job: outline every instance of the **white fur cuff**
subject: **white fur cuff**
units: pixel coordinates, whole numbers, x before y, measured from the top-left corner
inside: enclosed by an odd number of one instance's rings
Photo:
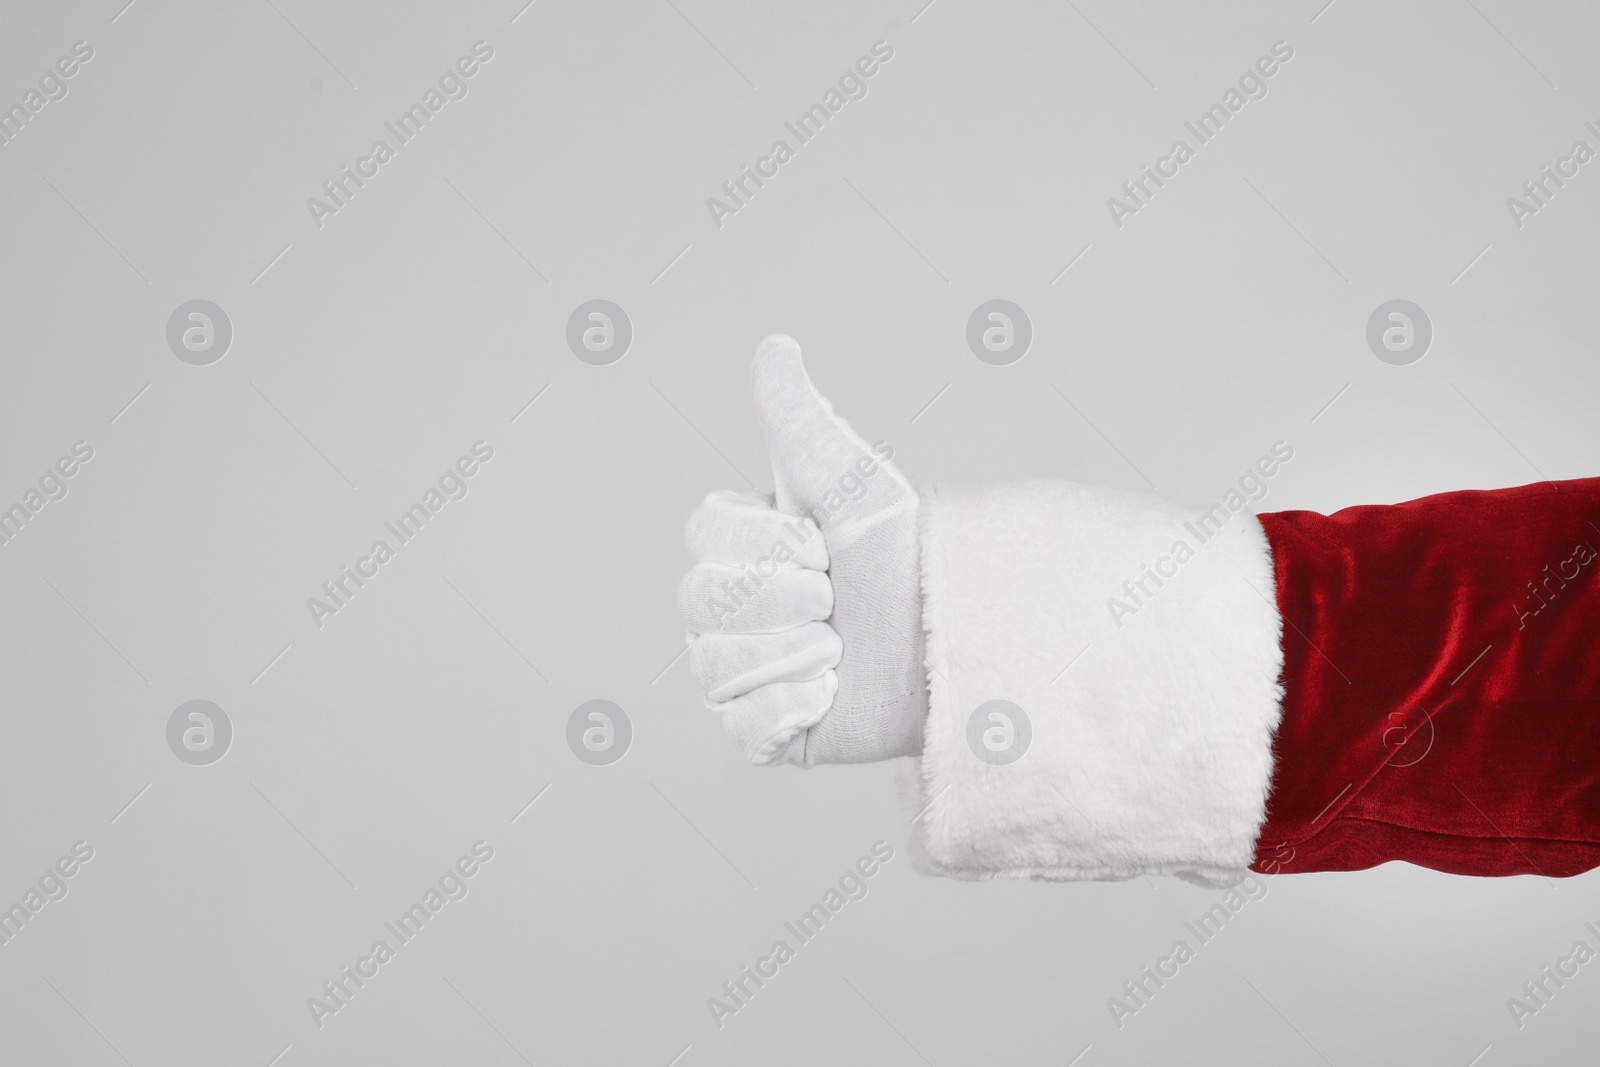
[[[920,513],[923,605],[930,702],[920,769],[912,854],[920,870],[962,878],[1124,879],[1147,873],[1175,874],[1212,885],[1234,884],[1252,861],[1273,769],[1271,743],[1280,715],[1280,625],[1269,545],[1252,513],[1198,515],[1152,497],[1058,482],[1025,482],[966,488],[931,486],[923,493]]]

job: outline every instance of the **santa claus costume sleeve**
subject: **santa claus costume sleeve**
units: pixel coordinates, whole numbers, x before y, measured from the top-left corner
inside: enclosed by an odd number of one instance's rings
[[[1260,514],[1219,504],[1201,513],[1137,495],[1050,481],[925,490],[920,515],[929,712],[918,769],[912,855],[923,871],[963,878],[1116,879],[1161,872],[1212,885],[1231,885],[1251,870],[1273,873],[1364,869],[1394,859],[1457,874],[1572,876],[1600,863],[1600,478],[1445,494],[1392,505]]]

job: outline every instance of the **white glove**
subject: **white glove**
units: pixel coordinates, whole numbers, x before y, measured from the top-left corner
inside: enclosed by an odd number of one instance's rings
[[[923,663],[916,492],[889,460],[894,451],[884,441],[870,447],[834,414],[804,373],[799,346],[793,339],[776,335],[763,341],[751,366],[755,403],[772,459],[776,498],[731,492],[712,493],[690,518],[685,538],[697,562],[680,585],[680,604],[692,635],[690,668],[707,692],[708,704],[753,763],[867,762],[920,753],[927,702]]]

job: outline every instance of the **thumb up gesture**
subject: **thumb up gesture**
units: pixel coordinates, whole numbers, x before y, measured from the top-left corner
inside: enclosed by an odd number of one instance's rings
[[[697,561],[680,584],[680,606],[691,635],[690,666],[727,732],[755,764],[861,763],[920,753],[927,702],[924,676],[916,492],[890,460],[894,450],[882,441],[869,445],[836,415],[805,374],[798,343],[786,336],[764,339],[751,365],[754,403],[772,463],[775,495],[722,491],[711,493],[689,519],[685,541]]]

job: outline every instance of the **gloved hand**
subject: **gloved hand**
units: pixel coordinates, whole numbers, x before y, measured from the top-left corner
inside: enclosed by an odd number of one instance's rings
[[[751,366],[755,404],[772,460],[776,497],[724,491],[712,493],[690,518],[685,539],[697,562],[680,584],[680,605],[691,633],[690,666],[727,732],[754,763],[858,763],[920,753],[927,702],[924,672],[916,492],[890,460],[894,450],[884,442],[866,445],[814,389],[803,367],[799,345],[785,336],[764,339]]]

